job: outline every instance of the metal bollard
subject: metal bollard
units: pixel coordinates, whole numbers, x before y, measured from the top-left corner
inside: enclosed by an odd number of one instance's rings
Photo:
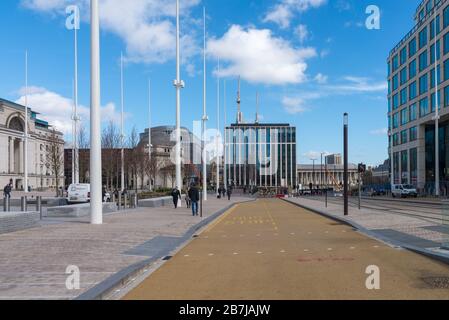
[[[27,197],[21,197],[21,210],[22,212],[26,212],[28,211],[27,202]]]
[[[10,212],[10,197],[5,197],[4,200],[4,212]]]
[[[42,201],[42,197],[40,196],[39,195],[36,199],[36,211],[40,213],[40,220],[44,219],[43,218]]]
[[[126,210],[127,206],[127,196],[125,193],[124,198],[124,210]]]
[[[121,211],[122,199],[121,193],[120,195],[119,193],[118,200],[118,211]]]

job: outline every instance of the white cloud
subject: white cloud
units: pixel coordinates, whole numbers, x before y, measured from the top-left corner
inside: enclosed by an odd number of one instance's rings
[[[388,134],[388,128],[380,128],[382,129],[378,129],[370,131],[370,133],[371,135],[384,136]]]
[[[328,76],[326,75],[321,74],[323,73],[318,73],[315,77],[314,79],[317,83],[322,84],[323,84],[327,83],[328,79]]]
[[[305,104],[305,100],[299,97],[283,97],[282,102],[285,111],[290,114],[298,114],[303,113],[307,110],[306,109],[304,105]]]
[[[73,100],[69,98],[61,96],[60,94],[53,92],[41,87],[30,86],[28,92],[28,106],[34,111],[40,113],[39,119],[40,118],[48,122],[58,130],[66,134],[71,135],[72,126],[72,122],[71,118],[73,114]],[[105,122],[113,121],[117,124],[120,120],[120,115],[114,103],[109,103],[101,108],[102,121]],[[84,123],[90,120],[90,108],[79,104],[78,109],[78,113]],[[22,88],[17,91],[21,95],[15,102],[24,106],[25,100],[25,88]]]
[[[125,42],[127,49],[127,60],[132,62],[157,63],[163,63],[175,56],[175,27],[173,19],[175,12],[175,1],[157,0],[136,0],[130,1],[100,0],[100,12],[101,28],[118,36]],[[89,21],[89,0],[22,0],[22,5],[28,9],[57,16],[65,16],[65,6],[75,3],[80,6],[81,15],[84,21]],[[183,48],[183,60],[197,53],[197,46],[194,35],[195,29],[190,27],[195,24],[189,18],[189,10],[200,3],[200,0],[181,0],[182,23],[183,23],[181,44]],[[184,31],[189,27],[189,34]]]
[[[307,67],[306,60],[316,56],[316,52],[314,48],[303,48],[299,49],[293,48],[289,42],[281,38],[277,38],[273,36],[271,31],[267,29],[257,29],[253,28],[243,29],[241,26],[233,25],[222,38],[209,40],[207,48],[209,53],[215,57],[219,57],[224,62],[224,66],[220,72],[221,76],[229,77],[239,76],[248,81],[254,83],[272,84],[276,85],[291,84],[297,84],[305,81]]]
[[[297,37],[298,37],[301,44],[305,42],[309,37],[309,31],[307,26],[302,24],[301,24],[296,27],[294,32]]]
[[[310,160],[316,159],[314,160],[319,161],[321,160],[321,156],[323,153],[323,165],[324,163],[324,157],[329,155],[332,153],[325,151],[327,152],[310,151],[302,155],[304,156],[304,157]],[[316,165],[318,165],[321,163],[315,162]]]
[[[269,12],[265,16],[263,20],[265,22],[272,22],[278,24],[282,28],[288,28],[290,25],[292,20],[296,13],[300,13],[308,10],[311,8],[317,8],[323,5],[328,1],[325,0],[281,0],[278,4],[271,8]]]
[[[381,81],[375,82],[368,78],[351,76],[347,76],[343,78],[346,82],[346,83],[327,87],[336,91],[347,92],[373,92],[384,91],[388,89],[388,83],[385,81]]]

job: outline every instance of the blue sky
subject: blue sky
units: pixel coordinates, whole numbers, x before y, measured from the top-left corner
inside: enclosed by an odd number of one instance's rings
[[[208,43],[208,112],[211,126],[216,124],[216,62],[219,55],[223,63],[221,75],[227,84],[227,116],[229,121],[235,120],[236,106],[237,75],[242,75],[242,106],[246,121],[255,121],[256,92],[260,92],[260,111],[264,122],[287,122],[298,127],[298,154],[300,163],[310,163],[309,158],[319,152],[342,152],[341,124],[344,111],[350,113],[350,161],[378,164],[387,158],[387,138],[386,59],[390,50],[413,26],[413,15],[420,0],[377,0],[374,4],[381,9],[381,30],[369,30],[365,27],[366,9],[373,1],[357,0],[271,0],[263,1],[227,0],[182,0],[182,77],[187,86],[182,92],[182,125],[192,128],[193,120],[200,120],[202,112],[202,5],[207,7]],[[87,125],[89,98],[89,33],[87,0],[72,1],[62,0],[10,0],[1,2],[0,36],[3,46],[0,55],[0,69],[3,77],[0,83],[0,97],[21,102],[24,83],[24,51],[29,51],[30,105],[67,133],[66,139],[70,141],[70,116],[73,75],[73,32],[65,28],[65,6],[75,3],[80,5],[82,22],[79,34],[79,92],[81,114]],[[174,0],[100,0],[102,13],[101,56],[102,98],[104,125],[110,119],[117,121],[120,102],[120,78],[119,59],[121,50],[126,55],[125,85],[126,132],[135,126],[139,132],[147,127],[147,80],[152,79],[153,125],[173,124],[175,112],[175,91],[172,85],[175,74],[173,31],[174,23]]]

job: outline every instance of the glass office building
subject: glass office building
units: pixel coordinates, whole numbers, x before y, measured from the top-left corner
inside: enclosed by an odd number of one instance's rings
[[[435,118],[437,107],[439,111],[439,131],[440,137],[438,142],[440,154],[439,159],[440,169],[439,173],[441,194],[447,193],[449,188],[449,140],[448,135],[449,113],[449,0],[425,0],[420,3],[415,13],[415,26],[391,51],[388,58],[388,89],[389,151],[393,166],[392,171],[393,175],[392,181],[397,184],[401,183],[412,184],[422,191],[430,194],[435,192],[436,169],[435,160]]]
[[[293,187],[297,185],[296,176],[296,128],[292,127],[288,124],[253,124],[237,123],[226,128],[225,135],[225,168],[228,185],[233,185],[237,187],[253,186],[262,187]]]

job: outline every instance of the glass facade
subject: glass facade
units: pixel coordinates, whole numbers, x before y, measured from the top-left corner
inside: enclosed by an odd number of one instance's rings
[[[439,135],[440,171],[440,183],[442,188],[449,189],[449,124],[447,121],[446,123],[440,124]],[[433,190],[435,182],[435,126],[431,125],[427,125],[425,129],[425,160],[426,182],[427,182],[426,187]]]
[[[226,129],[226,142],[227,153],[226,166],[228,181],[229,184],[239,187],[249,186],[268,187],[294,187],[296,183],[296,128],[288,125],[264,124],[235,124]]]

